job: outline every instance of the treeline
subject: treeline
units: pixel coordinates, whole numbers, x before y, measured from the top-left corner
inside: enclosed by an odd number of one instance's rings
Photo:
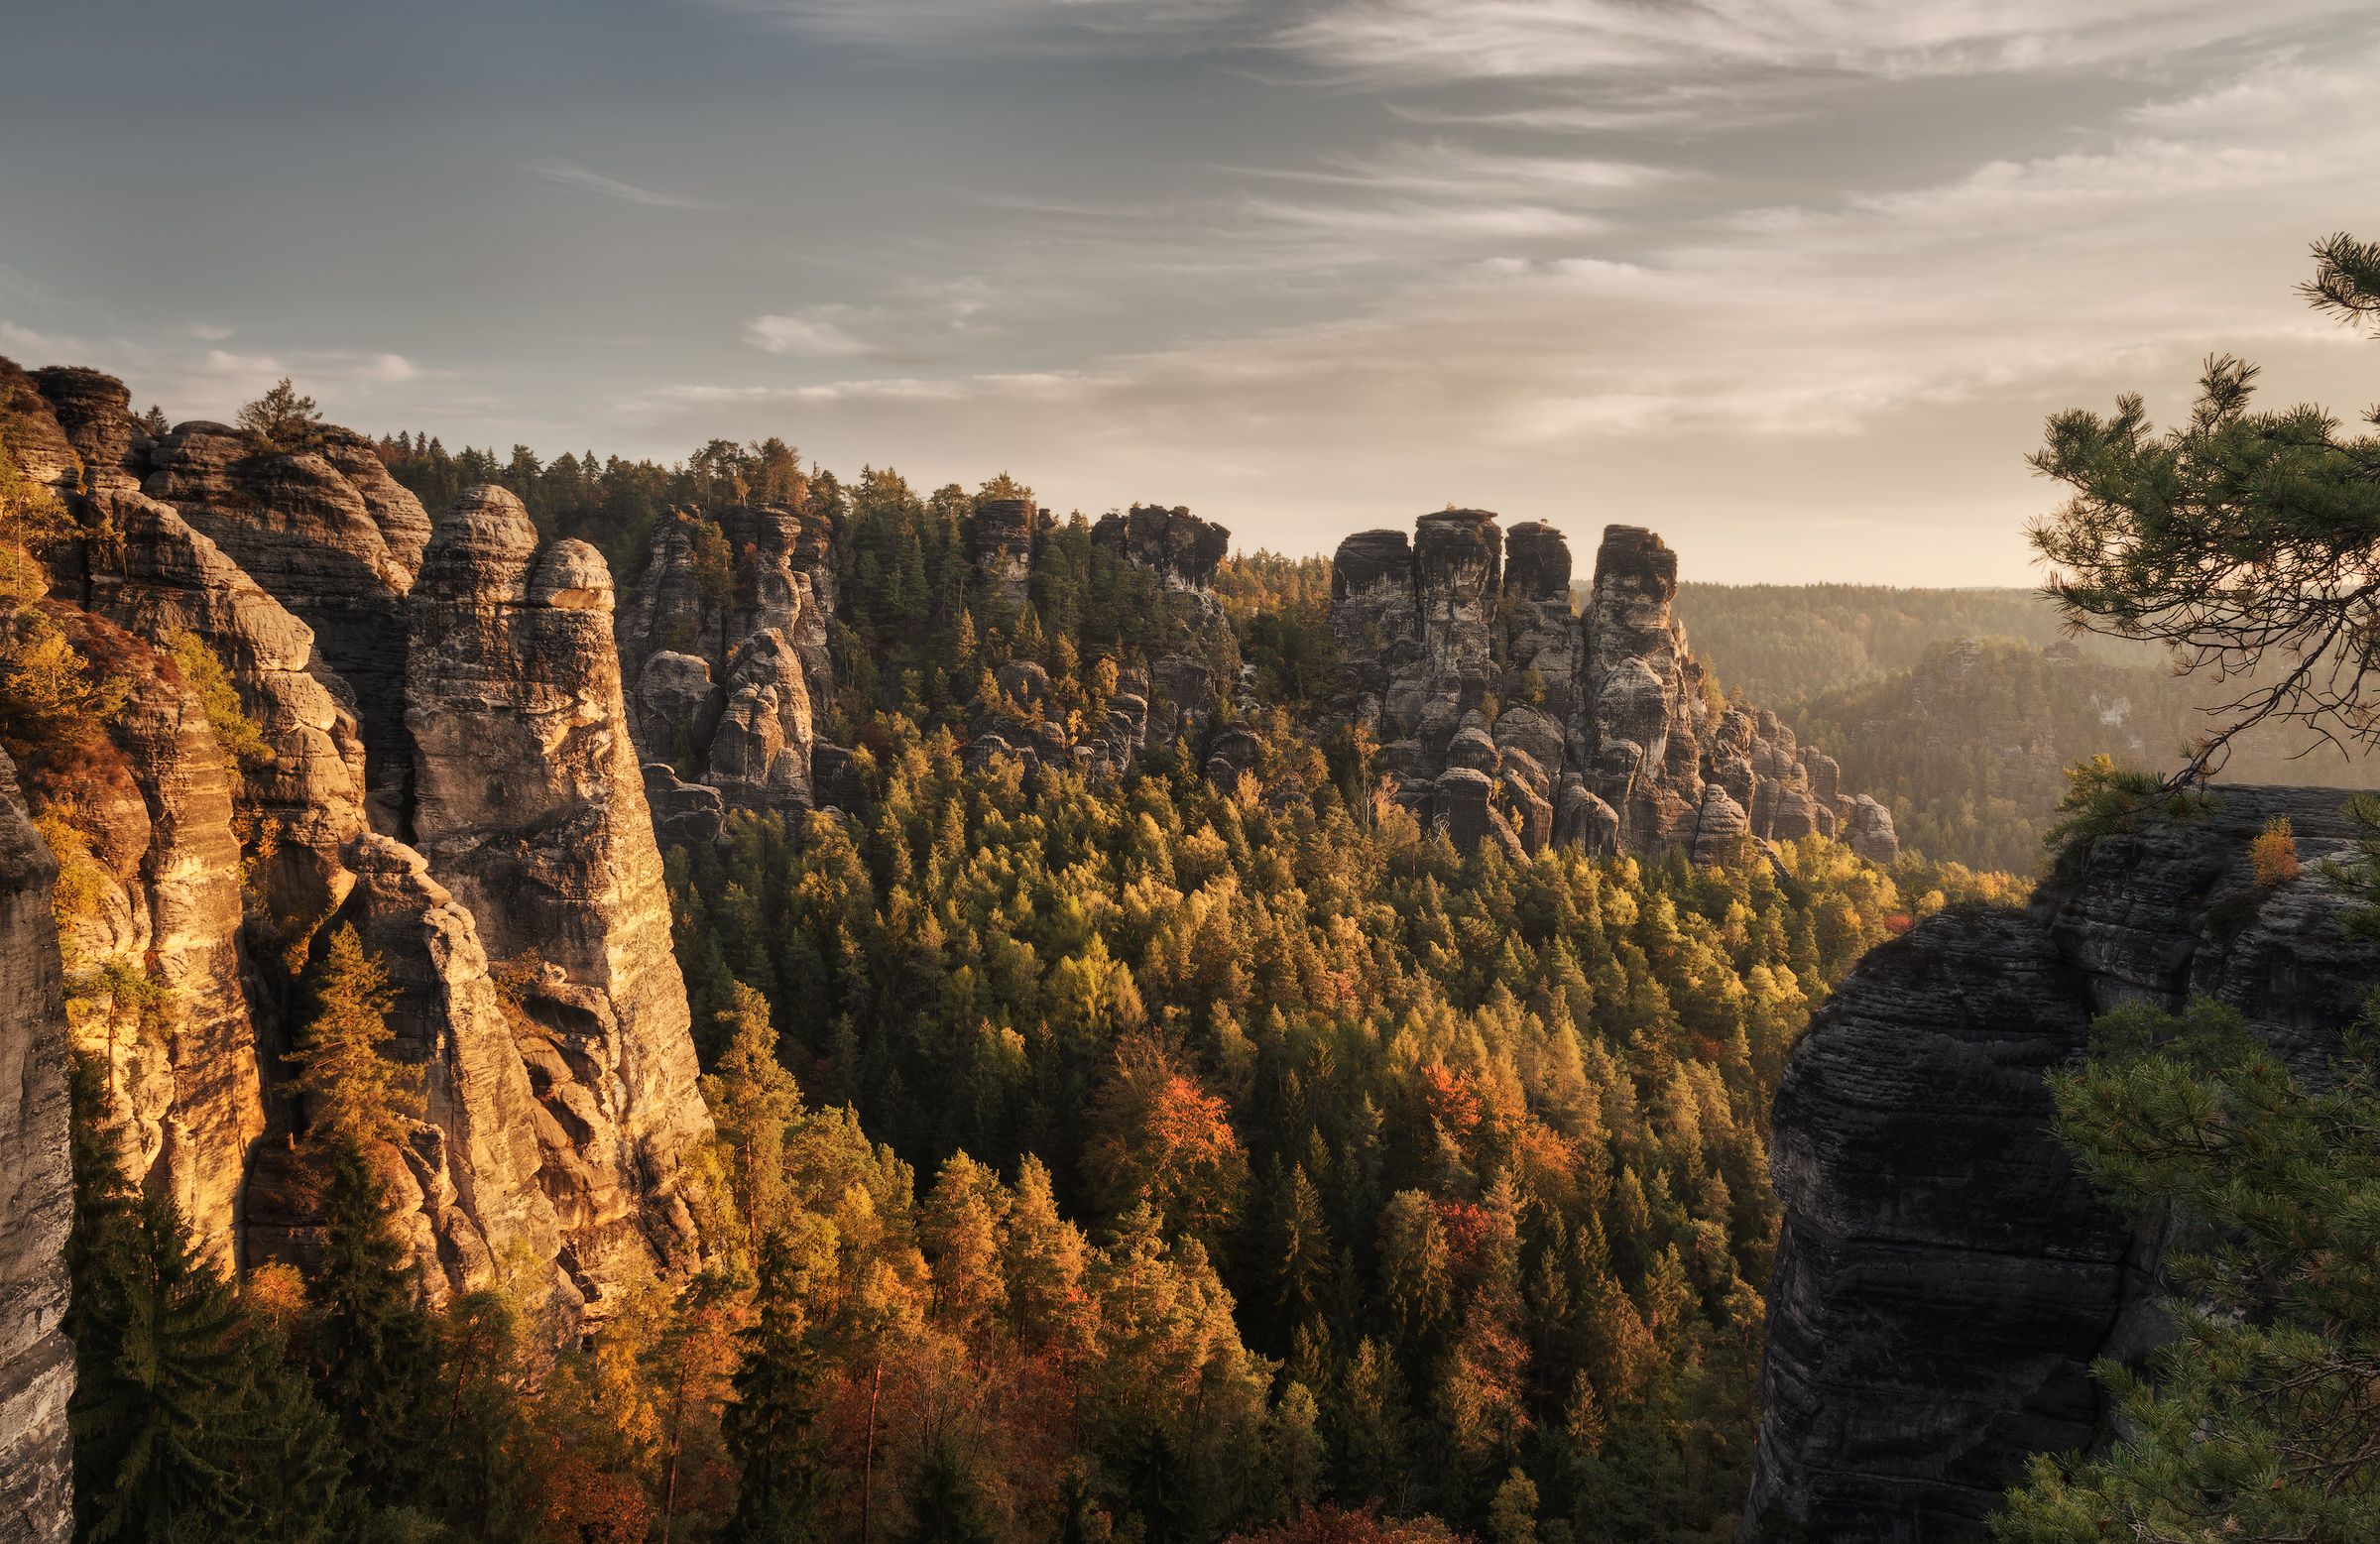
[[[2065,638],[2057,606],[2036,591],[2012,588],[1927,589],[1845,584],[1730,585],[1685,582],[1680,584],[1674,610],[1696,651],[1727,686],[1782,714],[1819,693],[1841,689],[1918,666],[1931,649],[1964,639],[2007,639],[2043,647]],[[2144,666],[2158,661],[2137,644],[2082,637],[2076,646],[2109,660]]]
[[[2152,664],[2114,664],[2099,656],[2054,646],[2047,651],[2007,639],[1932,646],[1915,666],[1869,682],[1818,692],[1784,714],[1798,732],[1841,760],[1845,785],[1869,791],[1891,804],[1902,840],[1925,855],[2025,875],[2040,869],[2068,782],[2065,770],[2106,755],[2119,764],[2166,772],[2180,766],[2184,747],[2206,732],[2210,721],[2194,706],[2207,688]],[[2232,781],[2380,785],[2380,769],[2367,758],[2346,759],[2301,735],[2260,732],[2243,737],[2221,771]]]

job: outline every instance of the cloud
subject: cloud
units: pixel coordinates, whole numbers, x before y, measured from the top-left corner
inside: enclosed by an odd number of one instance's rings
[[[788,314],[764,314],[751,322],[745,332],[746,340],[753,346],[771,354],[798,358],[849,358],[876,352],[872,345],[851,333],[844,323],[856,314],[850,306],[824,304]]]
[[[612,199],[644,207],[688,210],[712,209],[715,205],[620,178],[612,178],[566,162],[524,165],[522,169],[554,185],[597,194]]]

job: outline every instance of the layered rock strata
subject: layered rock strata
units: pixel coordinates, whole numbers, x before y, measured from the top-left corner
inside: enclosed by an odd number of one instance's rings
[[[615,651],[612,579],[599,553],[575,539],[540,545],[524,508],[508,491],[483,487],[466,494],[435,530],[413,595],[408,724],[416,746],[416,828],[430,869],[473,916],[485,949],[518,971],[516,1042],[546,1120],[539,1123],[542,1182],[567,1242],[563,1262],[596,1307],[651,1267],[672,1274],[692,1266],[697,1239],[680,1187],[682,1163],[711,1130],[698,1091],[685,993],[671,952],[667,899]]]
[[[68,640],[123,695],[101,742],[66,750],[26,770],[34,805],[78,833],[70,864],[80,898],[66,916],[60,940],[60,959],[87,983],[72,1019],[73,1040],[100,1068],[102,1096],[118,1134],[117,1156],[130,1177],[177,1203],[201,1253],[227,1267],[235,1261],[247,1164],[266,1124],[258,1039],[243,979],[241,846],[234,832],[231,772],[202,705],[171,661],[132,635],[88,613],[50,602],[50,616]]]
[[[1532,522],[1503,533],[1487,511],[1450,510],[1422,517],[1411,539],[1397,530],[1362,533],[1345,539],[1334,558],[1331,621],[1349,682],[1348,713],[1374,732],[1391,794],[1465,846],[1491,839],[1520,855],[1559,841],[1647,856],[1680,847],[1715,862],[1742,841],[1844,834],[1865,858],[1889,863],[1899,851],[1889,812],[1871,799],[1842,797],[1835,764],[1805,747],[1771,714],[1725,702],[1673,618],[1677,557],[1650,532],[1620,525],[1606,529],[1585,612],[1571,614],[1571,555],[1560,532]]]
[[[69,1435],[65,1410],[74,1382],[73,1353],[61,1327],[69,1292],[64,1250],[73,1206],[68,1148],[67,1036],[53,896],[57,868],[18,791],[15,766],[0,753],[0,1535],[32,1544],[62,1544],[71,1537]]]
[[[1041,537],[1050,525],[1049,513],[1038,509],[1030,499],[998,499],[981,502],[967,524],[968,556],[976,575],[976,588],[988,620],[1010,619],[1020,613],[1028,601],[1032,561]]]
[[[822,803],[812,768],[820,740],[818,722],[836,690],[829,636],[835,596],[832,526],[824,517],[769,506],[727,509],[712,515],[676,513],[654,534],[644,574],[619,615],[619,645],[634,732],[656,802],[680,813],[672,835],[699,841],[717,836],[717,827],[681,816],[713,802],[698,787],[717,788],[720,808],[792,811]]]
[[[608,1310],[621,1280],[684,1268],[695,1248],[678,1158],[707,1129],[611,636],[610,579],[590,549],[564,542],[508,576],[451,561],[428,628],[469,627],[425,689],[471,727],[433,746],[439,866],[385,831],[416,760],[405,719],[416,577],[427,553],[429,525],[359,435],[320,427],[302,455],[283,455],[211,424],[153,438],[132,416],[122,386],[92,371],[51,369],[29,376],[0,359],[0,407],[9,450],[64,499],[80,536],[51,551],[52,619],[123,696],[101,740],[46,755],[11,777],[68,838],[80,903],[51,960],[107,989],[78,995],[71,1035],[100,1058],[127,1168],[170,1197],[216,1259],[305,1258],[317,1225],[295,1143],[306,1112],[271,1093],[307,1010],[301,976],[338,927],[351,925],[391,971],[396,1053],[424,1068],[424,1118],[378,1158],[430,1299],[497,1284],[545,1309],[557,1340]],[[231,764],[179,659],[200,663],[214,659],[262,737],[261,759]],[[384,677],[359,693],[296,606],[387,647],[363,660]],[[556,765],[477,781],[484,753],[540,759],[550,747]],[[497,506],[498,549],[528,533],[517,504],[492,491],[471,502]],[[791,617],[802,600],[760,584],[752,592],[766,615]],[[222,542],[144,488],[185,501]],[[226,547],[247,553],[285,593],[273,594]],[[776,662],[800,681],[799,643]],[[480,910],[448,890],[447,862]],[[464,519],[457,539],[486,533],[487,522]],[[757,766],[775,762],[765,730]]]
[[[366,441],[345,429],[323,428],[308,449],[284,453],[219,423],[184,422],[150,446],[142,492],[177,511],[312,631],[324,662],[351,691],[365,742],[374,828],[402,837],[407,832],[411,764],[403,736],[407,633],[405,603],[427,539],[429,522],[416,500],[392,480]]]
[[[2358,902],[2319,875],[2320,860],[2349,851],[2341,790],[2223,788],[2202,818],[2101,838],[2067,854],[2027,910],[1945,912],[1869,954],[1822,1009],[1790,1054],[1774,1107],[1773,1177],[1786,1213],[1772,1284],[1755,1484],[1740,1537],[1756,1541],[1794,1524],[1843,1541],[1974,1541],[2029,1454],[2086,1448],[2103,1435],[2108,1411],[2087,1370],[2096,1357],[2134,1360],[2156,1336],[2163,1231],[2131,1228],[2107,1211],[2051,1136],[2046,1072],[2085,1054],[2091,1017],[2126,1002],[2178,1008],[2197,995],[2225,1001],[2301,1071],[2316,1072],[2380,977],[2380,959],[2346,925]],[[2276,888],[2257,885],[2248,847],[2274,817],[2293,823],[2303,874]]]

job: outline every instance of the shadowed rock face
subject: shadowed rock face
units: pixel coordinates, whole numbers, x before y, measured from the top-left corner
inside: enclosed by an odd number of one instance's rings
[[[1153,573],[1167,590],[1211,591],[1220,562],[1230,549],[1230,531],[1193,516],[1188,509],[1135,506],[1127,515],[1110,514],[1102,517],[1092,528],[1092,541]]]
[[[969,557],[985,597],[1011,616],[1022,610],[1028,598],[1031,560],[1047,519],[1030,500],[1008,499],[983,502],[967,525]]]
[[[653,535],[646,570],[620,615],[621,659],[630,684],[631,726],[647,762],[715,788],[729,807],[786,810],[811,807],[817,797],[809,770],[817,743],[815,715],[832,700],[836,682],[828,644],[834,592],[831,526],[824,518],[773,506],[672,516]],[[679,793],[675,781],[663,786],[662,801],[677,805],[700,795]]]
[[[1763,1513],[1811,1521],[1846,1542],[1983,1539],[1986,1518],[2030,1453],[2086,1447],[2106,1415],[2086,1369],[2099,1355],[2130,1360],[2152,1341],[2163,1236],[2128,1228],[2101,1205],[2051,1137],[2045,1072],[2084,1055],[2090,1018],[2126,1001],[2180,1008],[2190,996],[2212,995],[2242,1010],[2256,1032],[2303,1069],[2317,1068],[2380,975],[2380,958],[2343,926],[2354,902],[2317,875],[2318,859],[2346,847],[2339,790],[2234,787],[2202,819],[2103,839],[2064,858],[2027,912],[1968,910],[1939,915],[1863,959],[1793,1048],[1775,1101],[1771,1171],[1786,1213],[1771,1292],[1756,1479],[1741,1537],[1759,1539]],[[2253,885],[2247,846],[2276,814],[2292,820],[2305,877],[2271,891]]]
[[[58,937],[51,904],[57,865],[34,827],[18,790],[15,766],[0,753],[0,1529],[31,1544],[62,1544],[71,1537],[69,1440],[65,1408],[75,1380],[71,1346],[61,1330],[69,1290],[64,1252],[72,1206],[68,1145],[67,1043]]]
[[[568,539],[541,548],[525,511],[508,491],[485,487],[467,493],[434,532],[415,593],[408,723],[416,748],[416,829],[430,868],[474,917],[482,943],[498,959],[542,961],[521,988],[525,1022],[515,1028],[533,1088],[546,1113],[543,1181],[569,1246],[566,1263],[596,1313],[645,1266],[677,1274],[693,1265],[694,1223],[678,1191],[681,1163],[711,1128],[700,1100],[684,991],[671,953],[666,896],[614,650],[611,579],[599,553]]]
[[[1682,846],[1704,861],[1723,861],[1745,839],[1788,840],[1844,829],[1862,856],[1888,863],[1899,853],[1889,812],[1871,799],[1842,800],[1834,764],[1804,749],[1773,715],[1722,704],[1672,615],[1678,559],[1649,530],[1616,526],[1606,530],[1585,614],[1570,612],[1571,558],[1565,537],[1551,526],[1526,522],[1503,534],[1485,511],[1448,511],[1422,517],[1410,543],[1399,531],[1365,532],[1344,540],[1334,560],[1331,620],[1349,684],[1346,711],[1375,731],[1394,797],[1468,846],[1487,836],[1524,853],[1557,841],[1648,856]],[[1488,777],[1488,795],[1466,778],[1444,782],[1456,771]]]

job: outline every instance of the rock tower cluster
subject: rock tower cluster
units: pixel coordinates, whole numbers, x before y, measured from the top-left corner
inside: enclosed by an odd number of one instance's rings
[[[654,810],[671,840],[697,842],[717,837],[726,809],[784,812],[846,802],[840,787],[849,753],[825,743],[818,730],[836,689],[829,640],[836,595],[832,522],[825,516],[774,505],[672,515],[653,535],[645,571],[618,621],[620,656],[629,680],[630,720]]]
[[[1220,563],[1229,550],[1230,532],[1183,509],[1135,505],[1129,513],[1104,515],[1089,531],[1093,550],[1147,576],[1163,619],[1162,644],[1145,662],[1125,668],[1097,723],[1074,735],[1041,711],[1050,694],[1048,673],[1033,661],[1006,661],[993,672],[996,694],[973,705],[968,756],[976,765],[1012,758],[1033,769],[1063,767],[1098,774],[1128,767],[1149,743],[1196,735],[1218,695],[1236,684],[1237,652],[1213,587]],[[1025,595],[1025,571],[1015,554],[1032,552],[1020,532],[1041,530],[1018,516],[1021,501],[992,501],[975,513],[968,539],[979,592],[1000,608],[1020,605]],[[1236,776],[1254,741],[1243,732],[1225,737],[1209,760],[1215,774]]]
[[[19,457],[65,500],[76,533],[51,552],[51,618],[126,696],[99,744],[0,779],[0,922],[29,930],[7,954],[30,975],[0,1035],[0,1070],[33,1037],[61,1034],[101,1062],[134,1177],[175,1197],[204,1250],[222,1260],[304,1254],[315,1242],[290,1139],[306,1115],[279,1094],[284,1056],[306,1021],[304,972],[346,926],[383,958],[396,991],[396,1052],[422,1068],[426,1108],[405,1137],[377,1155],[432,1300],[500,1281],[544,1307],[556,1336],[603,1314],[633,1281],[690,1270],[700,1249],[681,1181],[684,1159],[709,1132],[614,636],[612,580],[600,555],[579,541],[543,542],[511,493],[476,488],[436,528],[359,435],[325,427],[287,450],[218,423],[143,433],[120,383],[86,370],[24,372],[0,360],[0,403],[31,451]],[[20,783],[33,808],[80,834],[70,859],[88,895],[56,947],[33,937],[49,903],[40,864],[8,859]],[[114,966],[148,980],[160,1007],[137,1031],[89,1003],[62,1019],[47,1003],[60,951],[84,970]],[[230,762],[190,670],[211,654],[264,743],[249,767]],[[65,1201],[63,1169],[0,1159],[26,1190],[6,1211],[34,1231]],[[14,1233],[0,1233],[0,1296],[21,1251]]]
[[[1726,857],[1742,837],[1784,841],[1815,834],[1841,836],[1864,856],[1887,863],[1899,852],[1890,812],[1870,797],[1844,794],[1837,763],[1797,739],[1772,713],[1726,702],[1670,613],[1677,589],[1677,556],[1649,530],[1606,527],[1583,613],[1572,613],[1572,556],[1559,530],[1532,522],[1503,531],[1488,511],[1449,510],[1421,517],[1412,535],[1386,529],[1348,536],[1333,559],[1331,621],[1350,678],[1349,714],[1376,738],[1379,764],[1395,797],[1469,848],[1490,839],[1519,855],[1562,841],[1649,856],[1682,845],[1704,861]]]

